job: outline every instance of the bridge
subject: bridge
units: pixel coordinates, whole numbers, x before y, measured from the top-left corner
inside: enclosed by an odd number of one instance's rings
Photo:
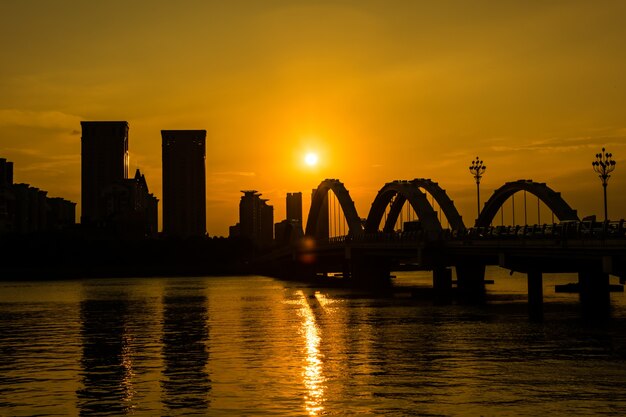
[[[285,277],[316,277],[334,275],[355,286],[382,287],[390,285],[390,272],[403,267],[433,271],[433,288],[436,294],[445,295],[454,292],[472,298],[484,293],[485,266],[492,265],[527,274],[530,312],[532,317],[541,317],[543,297],[542,273],[554,272],[578,272],[581,303],[601,312],[610,308],[609,275],[619,276],[621,284],[626,276],[626,228],[623,221],[598,223],[592,220],[581,221],[573,208],[556,192],[545,184],[527,180],[508,182],[496,190],[486,202],[473,226],[467,227],[452,200],[440,185],[428,178],[387,182],[378,192],[366,218],[360,217],[348,190],[339,179],[327,179],[321,182],[313,196],[303,239],[293,239],[291,244],[259,258],[256,262],[268,273]],[[552,223],[504,226],[505,203],[512,198],[513,219],[515,193],[523,193],[526,207],[526,193],[537,197],[537,220],[541,219],[540,203],[550,212]],[[502,225],[492,225],[499,212]],[[456,276],[456,288],[453,284],[453,271]],[[330,223],[341,221],[339,228]]]

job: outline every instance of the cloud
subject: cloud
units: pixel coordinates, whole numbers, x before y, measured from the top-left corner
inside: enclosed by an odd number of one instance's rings
[[[79,126],[82,118],[78,116],[57,111],[35,111],[12,109],[0,109],[0,127],[12,126],[29,127],[37,127],[46,129],[61,130],[71,129],[73,135],[80,133],[76,130],[76,126]]]
[[[73,154],[61,154],[55,155],[30,148],[3,148],[2,151],[14,155],[15,159],[21,163],[15,168],[21,172],[29,172],[44,173],[47,175],[57,175],[66,173],[69,167],[80,164],[80,156]]]
[[[626,133],[618,129],[614,134],[610,134],[594,136],[587,136],[563,138],[554,138],[539,140],[534,140],[529,143],[516,146],[495,144],[490,147],[495,152],[530,151],[547,152],[566,152],[584,149],[595,149],[600,147],[623,146],[626,142]],[[506,139],[494,139],[494,141],[500,142],[504,142]]]
[[[221,172],[214,172],[210,175],[219,176],[236,176],[251,177],[256,176],[256,172],[240,171],[223,171]]]

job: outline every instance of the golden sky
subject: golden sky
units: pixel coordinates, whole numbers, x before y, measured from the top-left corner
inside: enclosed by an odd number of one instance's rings
[[[360,215],[365,218],[378,189],[391,180],[424,177],[438,181],[455,202],[468,225],[475,217],[475,186],[467,168],[478,154],[488,167],[481,186],[482,201],[507,180],[530,179],[547,183],[583,215],[602,214],[602,188],[590,164],[603,145],[613,152],[618,163],[609,186],[609,213],[612,218],[626,217],[626,51],[626,1],[379,1],[365,0],[343,1],[134,1],[0,0],[0,156],[15,162],[15,179],[80,203],[80,120],[127,120],[130,126],[131,173],[138,167],[145,172],[151,191],[161,198],[161,129],[207,129],[207,227],[210,235],[227,235],[229,225],[236,223],[241,189],[257,189],[275,206],[275,222],[284,218],[285,192],[303,191],[307,207],[310,190],[325,178],[340,178],[351,192]],[[318,151],[321,164],[313,170],[301,162],[307,150]]]

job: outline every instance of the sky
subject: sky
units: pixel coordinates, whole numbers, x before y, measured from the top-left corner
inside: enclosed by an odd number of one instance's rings
[[[613,153],[617,164],[608,188],[610,218],[626,218],[626,52],[626,1],[445,1],[431,2],[390,0],[318,1],[311,0],[139,1],[0,0],[0,156],[15,163],[15,179],[79,203],[76,217],[80,219],[80,120],[124,120],[129,122],[130,173],[139,167],[145,174],[151,192],[161,199],[161,129],[207,129],[207,230],[210,235],[228,235],[228,226],[237,222],[240,190],[257,189],[275,207],[275,222],[285,218],[285,193],[303,191],[306,218],[311,190],[326,178],[339,178],[348,188],[360,215],[365,218],[378,190],[388,181],[430,177],[447,190],[468,225],[476,217],[476,189],[468,167],[477,155],[488,166],[480,187],[482,201],[505,182],[524,178],[547,183],[583,216],[595,214],[602,218],[602,187],[590,164],[603,146]],[[319,153],[319,164],[311,168],[302,161],[308,151]]]

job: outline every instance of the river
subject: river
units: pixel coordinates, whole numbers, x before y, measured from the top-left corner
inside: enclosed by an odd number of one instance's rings
[[[489,267],[487,277],[493,279],[485,305],[436,304],[403,288],[431,286],[429,272],[397,272],[395,295],[374,295],[352,290],[315,288],[260,276],[179,278],[93,279],[46,282],[0,282],[0,416],[125,415],[275,415],[296,416],[319,415],[542,415],[626,415],[626,296],[622,293],[613,293],[611,318],[591,321],[581,316],[577,294],[554,294],[554,284],[576,281],[573,275],[557,274],[544,276],[545,319],[539,323],[528,321],[525,276]]]

